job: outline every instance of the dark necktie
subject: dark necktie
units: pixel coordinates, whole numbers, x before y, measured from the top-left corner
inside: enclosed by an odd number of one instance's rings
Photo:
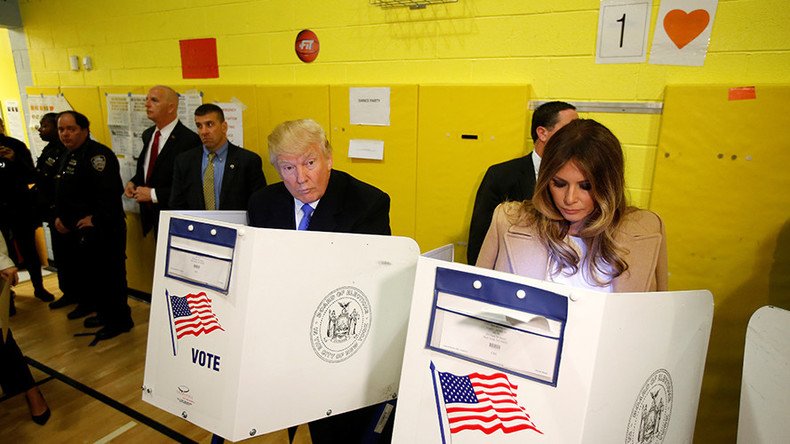
[[[155,163],[158,156],[159,150],[159,143],[161,134],[158,129],[155,133],[151,147],[147,172],[146,177],[146,183],[148,184],[150,180]]]

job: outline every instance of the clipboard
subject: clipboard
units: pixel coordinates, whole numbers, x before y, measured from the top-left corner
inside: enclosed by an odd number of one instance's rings
[[[169,228],[167,244],[167,255],[165,269],[165,276],[174,279],[218,291],[227,295],[231,279],[237,235],[237,229],[190,220],[171,218]]]
[[[544,290],[498,279],[445,268],[437,267],[426,347],[432,350],[475,363],[481,364],[521,377],[556,387],[568,314],[568,299],[564,296]]]

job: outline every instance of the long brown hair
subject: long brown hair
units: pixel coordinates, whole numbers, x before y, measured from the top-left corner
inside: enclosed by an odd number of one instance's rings
[[[538,178],[532,200],[524,202],[515,218],[518,224],[534,225],[539,238],[548,251],[553,274],[559,274],[565,267],[576,273],[582,265],[598,285],[606,285],[627,270],[628,265],[622,258],[624,250],[614,241],[617,228],[627,210],[625,195],[624,158],[620,143],[610,130],[596,121],[588,119],[578,119],[568,124],[553,135],[547,143],[541,162]],[[550,191],[551,180],[564,165],[572,161],[591,184],[590,194],[596,206],[577,234],[587,244],[587,255],[584,261],[565,240],[571,226],[557,208]]]

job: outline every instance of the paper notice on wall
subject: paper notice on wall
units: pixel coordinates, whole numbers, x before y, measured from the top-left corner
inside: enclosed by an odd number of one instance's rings
[[[24,142],[25,140],[25,130],[23,122],[22,113],[20,106],[19,101],[15,100],[3,100],[6,120],[7,135]]]
[[[47,143],[40,138],[37,133],[40,123],[41,118],[46,114],[51,112],[56,113],[68,110],[72,110],[72,108],[63,95],[30,95],[27,97],[28,117],[28,126],[27,124],[31,152],[34,160],[38,158],[43,150]]]
[[[227,129],[227,137],[231,144],[243,147],[244,146],[243,115],[244,104],[237,101],[236,102],[216,103],[223,111],[228,128]]]
[[[383,160],[384,154],[384,141],[380,140],[352,139],[349,142],[348,158],[379,160]]]
[[[601,0],[599,15],[596,57],[596,63],[640,63],[646,61],[647,55],[648,31],[650,27],[651,0]]]
[[[650,64],[702,66],[705,60],[709,43],[718,0],[662,0],[660,7],[655,29],[650,57]]]
[[[386,87],[379,88],[349,88],[349,100],[350,124],[355,125],[390,126],[390,88]]]
[[[132,138],[131,145],[131,153],[135,160],[140,156],[143,148],[142,134],[147,128],[153,126],[153,122],[148,119],[145,105],[146,99],[146,95],[136,94],[130,94],[130,129]]]
[[[107,124],[110,131],[111,141],[111,147],[117,156],[127,156],[132,157],[131,137],[130,126],[130,98],[128,94],[106,94],[107,118]]]
[[[202,93],[195,91],[188,91],[179,95],[178,117],[182,124],[183,124],[193,131],[197,132],[197,130],[194,119],[194,110],[202,104]]]

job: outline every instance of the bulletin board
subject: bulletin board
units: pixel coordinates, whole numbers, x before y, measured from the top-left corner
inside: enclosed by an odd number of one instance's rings
[[[707,442],[733,441],[738,417],[738,399],[747,321],[757,308],[768,304],[787,308],[790,297],[790,193],[790,174],[786,171],[790,160],[790,115],[786,112],[790,99],[790,85],[757,85],[751,93],[749,89],[732,89],[743,85],[716,86],[668,86],[666,92],[650,207],[662,217],[666,225],[669,257],[670,290],[709,289],[715,297],[715,315],[700,405],[696,436]]]
[[[390,126],[351,125],[349,111],[349,86],[330,86],[331,132],[331,140],[334,150],[333,163],[335,168],[345,171],[357,178],[379,188],[388,193],[391,199],[390,224],[394,235],[415,238],[415,206],[417,183],[417,117],[418,89],[417,85],[375,85],[375,87],[386,87],[390,89]],[[348,157],[350,139],[363,139],[384,141],[384,160],[357,159]]]
[[[530,140],[528,116],[529,85],[496,86],[484,85],[419,85],[417,180],[416,215],[416,238],[422,250],[426,251],[448,244],[455,244],[455,258],[465,258],[469,227],[476,192],[488,167],[529,153],[526,141]]]

